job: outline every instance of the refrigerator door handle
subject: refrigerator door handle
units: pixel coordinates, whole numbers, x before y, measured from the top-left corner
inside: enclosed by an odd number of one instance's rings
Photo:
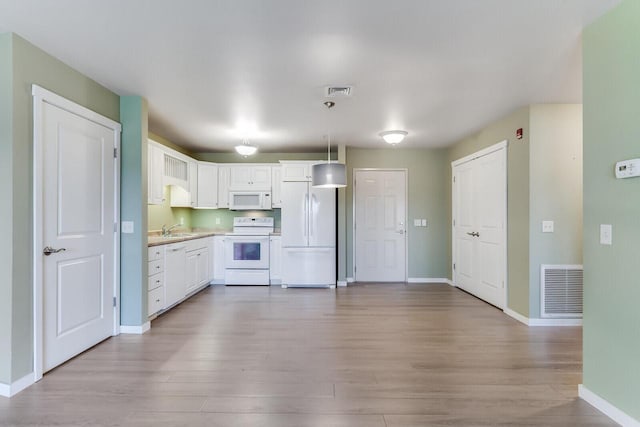
[[[308,213],[309,205],[309,194],[307,193],[305,194],[304,203],[304,227],[303,234],[306,238],[307,236],[308,229],[309,227],[308,223],[309,211]]]
[[[312,193],[311,198],[310,208],[309,221],[310,221],[309,225],[309,229],[310,237],[314,235],[314,225],[315,227],[314,213],[316,205],[316,195]]]

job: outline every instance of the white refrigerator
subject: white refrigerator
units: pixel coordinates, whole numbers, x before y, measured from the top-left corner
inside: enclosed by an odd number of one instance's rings
[[[336,287],[336,189],[316,188],[312,187],[310,182],[282,182],[281,192],[282,196],[281,219],[282,265],[282,287],[300,287]]]

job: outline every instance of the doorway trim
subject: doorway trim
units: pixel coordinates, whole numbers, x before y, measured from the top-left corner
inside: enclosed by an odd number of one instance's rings
[[[404,250],[405,254],[404,279],[404,283],[408,281],[408,239],[407,234],[408,226],[407,219],[409,214],[408,211],[408,168],[352,168],[352,207],[353,205],[352,214],[352,273],[353,281],[357,281],[356,268],[356,212],[357,208],[356,203],[356,194],[357,190],[356,183],[356,172],[363,171],[398,171],[404,173],[405,183],[405,216],[404,220],[405,226],[405,246]]]
[[[33,244],[32,248],[33,254],[32,264],[33,268],[33,343],[34,382],[39,381],[43,375],[43,280],[43,264],[42,259],[39,255],[43,246],[43,227],[44,187],[43,183],[44,145],[42,130],[43,120],[43,107],[45,103],[53,105],[66,111],[103,126],[114,131],[114,145],[116,149],[116,153],[120,153],[121,124],[35,84],[32,86],[33,106]],[[113,335],[118,335],[120,331],[120,235],[119,231],[120,217],[120,156],[116,155],[114,159],[114,218],[117,228],[114,232],[114,272],[113,295],[115,299],[114,314]]]
[[[504,157],[504,184],[503,188],[504,194],[504,207],[503,211],[504,225],[504,230],[502,238],[504,263],[503,268],[504,288],[503,292],[504,304],[503,311],[508,310],[508,250],[507,246],[508,240],[508,169],[507,156],[508,140],[504,140],[471,154],[451,162],[451,194],[452,198],[451,237],[451,262],[452,282],[453,286],[458,287],[456,277],[456,271],[454,267],[456,249],[455,240],[455,228],[454,221],[456,217],[457,202],[456,197],[456,192],[454,186],[454,169],[455,167],[501,150]]]

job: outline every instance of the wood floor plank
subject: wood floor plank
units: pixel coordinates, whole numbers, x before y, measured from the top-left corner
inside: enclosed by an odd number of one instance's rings
[[[0,398],[0,426],[64,425],[69,426],[352,426],[610,426],[615,424],[577,397],[577,385],[582,382],[582,328],[529,328],[475,298],[447,285],[358,284],[340,289],[282,289],[278,287],[210,287],[152,322],[152,329],[144,335],[123,335],[111,338],[45,375],[41,381],[11,399]]]

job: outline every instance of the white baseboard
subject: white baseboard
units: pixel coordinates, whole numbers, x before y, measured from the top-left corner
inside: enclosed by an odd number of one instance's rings
[[[337,281],[337,286],[340,287],[347,287],[348,281],[346,280],[344,281]]]
[[[640,427],[640,421],[633,418],[612,404],[588,389],[581,383],[578,388],[579,397],[594,407],[617,423],[625,427]]]
[[[536,327],[537,326],[582,326],[582,319],[546,318],[529,318],[509,308],[506,308],[502,311],[509,316],[515,319],[528,326]]]
[[[347,277],[346,279],[347,283],[353,283],[355,282],[355,278],[353,277]]]
[[[133,326],[121,325],[120,328],[120,332],[123,334],[143,334],[148,331],[151,327],[151,323],[148,321],[143,324],[144,325],[137,326]]]
[[[9,398],[17,394],[33,384],[34,384],[34,373],[29,373],[20,379],[10,384],[6,384],[0,383],[0,396]]]
[[[529,326],[582,326],[584,321],[580,318],[576,319],[554,318],[529,318]]]
[[[414,277],[410,277],[407,279],[407,283],[426,283],[430,284],[434,283],[441,284],[450,284],[450,280],[445,278],[426,278]]]

